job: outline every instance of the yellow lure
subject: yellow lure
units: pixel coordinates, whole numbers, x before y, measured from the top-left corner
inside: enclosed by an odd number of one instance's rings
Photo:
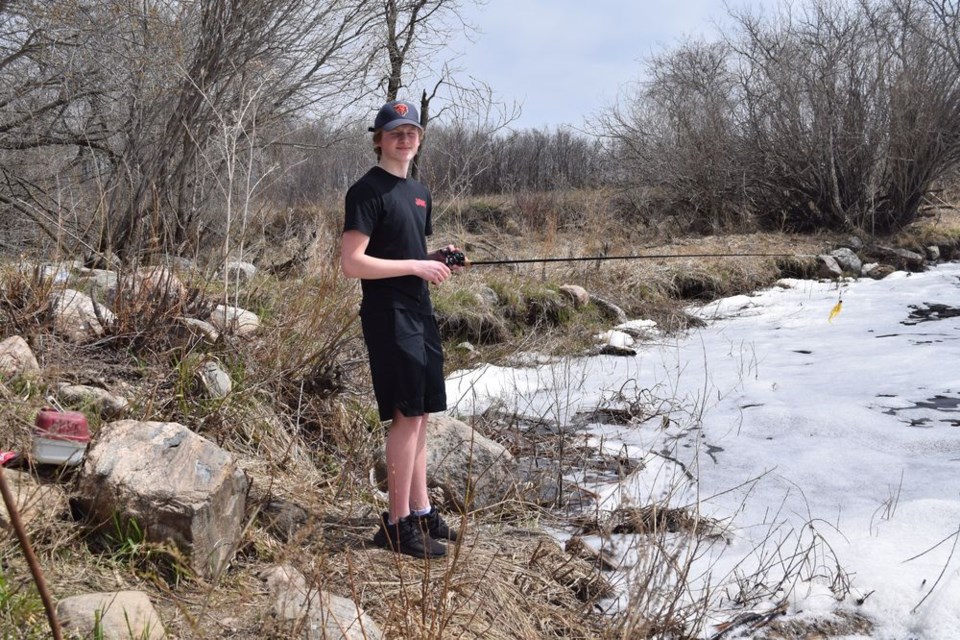
[[[840,300],[832,309],[830,313],[828,318],[828,322],[832,322],[833,319],[841,312],[842,306],[842,300]]]

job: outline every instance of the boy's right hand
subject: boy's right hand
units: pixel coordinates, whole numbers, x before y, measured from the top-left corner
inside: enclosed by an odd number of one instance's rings
[[[451,276],[451,269],[443,262],[436,260],[428,259],[415,261],[415,275],[433,284],[439,284]]]

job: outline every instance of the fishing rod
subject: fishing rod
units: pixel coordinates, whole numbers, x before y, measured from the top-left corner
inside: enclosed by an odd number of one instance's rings
[[[747,252],[739,253],[657,254],[627,255],[618,255],[610,256],[606,255],[579,257],[550,257],[491,260],[467,260],[463,252],[441,249],[440,253],[447,266],[503,265],[510,264],[568,262],[578,262],[620,260],[667,259],[692,258],[728,258],[751,257],[814,257],[810,254],[762,253]]]

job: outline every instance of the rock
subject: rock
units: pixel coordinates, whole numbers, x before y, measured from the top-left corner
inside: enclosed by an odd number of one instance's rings
[[[0,379],[13,377],[19,375],[31,375],[40,373],[41,369],[37,360],[26,340],[19,336],[13,336],[0,342]]]
[[[640,340],[653,339],[659,335],[658,325],[656,321],[645,319],[636,319],[621,324],[614,327],[614,329],[621,331],[629,335],[636,340]]]
[[[818,266],[817,277],[822,278],[830,279],[842,277],[843,271],[836,259],[833,256],[824,254],[817,257]]]
[[[627,322],[627,314],[621,308],[609,301],[590,293],[590,301],[600,310],[603,315],[617,324],[621,324]]]
[[[864,243],[859,237],[855,236],[851,236],[846,239],[845,246],[850,249],[854,252],[860,252],[864,247]]]
[[[126,640],[133,638],[140,640],[163,640],[166,635],[161,621],[147,594],[139,591],[122,591],[79,595],[65,598],[58,603],[56,611],[64,631],[69,637],[100,638],[104,640]]]
[[[170,540],[188,556],[193,569],[208,578],[217,575],[233,557],[241,534],[248,481],[230,454],[180,424],[126,420],[104,424],[88,453],[82,470],[79,491],[81,503],[97,526],[113,526],[115,514],[125,521],[135,520],[149,542],[163,542]]]
[[[125,398],[118,396],[100,388],[83,385],[61,385],[57,392],[58,399],[67,404],[91,406],[101,417],[109,420],[121,417],[129,408],[129,403]]]
[[[259,522],[269,533],[282,542],[289,542],[294,536],[309,520],[309,514],[305,508],[284,498],[275,497],[266,501],[260,509],[258,515]]]
[[[162,262],[175,270],[186,273],[190,273],[196,271],[197,267],[194,261],[190,259],[178,256],[173,256],[167,255]]]
[[[118,305],[118,297],[122,298],[125,303],[140,303],[147,301],[168,305],[178,304],[185,300],[188,293],[185,286],[170,268],[164,266],[143,267],[134,273],[121,278],[116,288],[108,291],[105,297],[108,303]]]
[[[53,325],[53,330],[67,339],[76,342],[83,342],[101,337],[104,333],[104,327],[99,318],[109,324],[116,320],[115,315],[108,309],[102,305],[98,305],[88,296],[82,292],[71,289],[65,289],[61,292],[51,294]]]
[[[518,472],[517,492],[523,501],[551,508],[560,508],[581,511],[596,503],[596,494],[592,495],[578,483],[565,479],[563,470],[559,461],[550,461],[539,458],[518,459]]]
[[[111,291],[115,291],[118,285],[119,279],[115,271],[100,269],[91,269],[85,268],[80,270],[81,276],[81,281],[89,284],[96,291],[101,291],[105,293]]]
[[[933,262],[937,262],[940,260],[941,254],[939,246],[935,245],[932,245],[925,247],[926,257],[929,261]]]
[[[253,264],[249,262],[237,261],[232,261],[225,263],[219,274],[219,278],[226,278],[229,282],[240,283],[244,283],[248,282],[254,278],[257,272],[257,267]]]
[[[590,295],[584,288],[577,285],[562,285],[559,289],[560,292],[568,297],[574,303],[574,308],[578,309],[582,308],[588,304],[590,300]]]
[[[859,276],[862,268],[862,262],[858,256],[850,248],[842,248],[832,251],[830,255],[834,258],[843,271],[843,272]]]
[[[33,276],[43,280],[51,280],[55,284],[61,284],[66,283],[69,279],[74,263],[70,262],[36,264],[28,261],[24,261],[17,265],[17,270],[21,273],[27,276]]]
[[[609,346],[617,348],[629,348],[635,344],[634,338],[628,333],[614,329],[606,331],[596,336],[601,343],[605,346]]]
[[[915,252],[905,249],[880,246],[876,249],[880,254],[896,268],[911,271],[922,271],[925,266],[925,260],[923,256]]]
[[[212,344],[216,342],[220,334],[212,324],[195,318],[181,317],[175,318],[175,324],[172,328],[171,337],[174,341],[182,346],[187,347],[203,342]]]
[[[863,270],[865,276],[869,277],[876,280],[883,279],[897,270],[889,265],[873,263],[865,266]]]
[[[232,381],[230,377],[216,360],[209,359],[203,361],[199,366],[197,370],[197,375],[204,389],[209,397],[217,399],[226,397],[232,392]]]
[[[461,510],[478,509],[498,503],[514,491],[515,477],[515,462],[510,452],[501,445],[485,437],[463,422],[441,414],[431,414],[427,428],[427,465],[428,485],[440,487],[448,501]],[[377,480],[385,486],[387,474],[384,449],[380,448],[375,469]]]
[[[477,291],[478,300],[483,307],[490,308],[496,308],[500,303],[498,294],[492,288],[485,286],[481,286]]]
[[[59,515],[68,511],[68,504],[65,492],[57,485],[47,484],[41,485],[31,474],[9,469],[4,469],[3,474],[15,503],[16,509],[21,521],[26,528],[33,529],[31,525],[37,522],[52,521]],[[10,516],[4,501],[0,500],[0,528],[7,529],[11,527]]]
[[[259,575],[265,583],[267,590],[274,599],[274,613],[286,632],[282,637],[309,640],[380,640],[384,635],[375,622],[356,604],[351,600],[319,590],[314,586],[309,586],[303,574],[287,564],[268,568]],[[295,636],[289,632],[294,629],[300,630]]]
[[[257,331],[260,326],[260,321],[256,314],[239,308],[225,305],[218,305],[211,314],[209,319],[211,324],[218,330],[222,332],[239,336],[249,335]]]
[[[187,295],[187,289],[171,269],[164,266],[153,266],[139,269],[136,274],[134,291],[135,295],[148,295],[154,298],[169,301],[177,301],[185,299]]]
[[[464,341],[455,345],[454,349],[467,353],[471,354],[476,353],[476,348],[473,344],[468,341]]]
[[[637,351],[628,347],[609,344],[601,346],[598,352],[601,355],[607,355],[624,357],[635,356],[637,355]]]

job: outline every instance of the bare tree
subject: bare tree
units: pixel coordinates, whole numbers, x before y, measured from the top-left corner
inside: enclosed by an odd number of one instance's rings
[[[735,76],[731,68],[730,51],[724,44],[693,41],[652,59],[648,65],[649,80],[638,87],[636,93],[600,118],[605,137],[619,161],[621,184],[644,187],[656,193],[658,215],[670,215],[682,228],[716,232],[740,222],[743,210],[740,166],[737,161]]]
[[[875,173],[883,149],[888,113],[884,98],[888,56],[875,38],[862,11],[824,2],[812,2],[799,15],[768,23],[747,14],[738,15],[741,36],[735,46],[741,58],[744,120],[742,129],[743,161],[749,173],[745,185],[761,220],[768,225],[800,230],[825,228],[848,229],[858,227],[870,205],[870,197],[880,177]]]
[[[93,58],[76,54],[94,45],[94,34],[79,25],[61,29],[45,29],[45,23],[55,12],[44,2],[3,3],[0,10],[0,166],[0,201],[4,206],[0,214],[8,224],[23,215],[49,237],[59,242],[64,232],[73,237],[78,236],[76,226],[63,222],[64,192],[44,180],[51,165],[59,171],[70,171],[83,163],[86,154],[93,152],[109,153],[110,132],[98,127],[87,126],[90,118],[87,106],[96,101],[101,87],[109,74]]]
[[[266,143],[273,128],[307,109],[342,107],[362,91],[362,79],[374,54],[367,37],[374,24],[373,0],[198,0],[149,0],[145,2],[66,0],[57,3],[25,2],[8,5],[0,23],[0,99],[7,107],[0,119],[0,149],[8,152],[0,161],[4,181],[0,188],[0,202],[31,215],[38,222],[73,219],[72,234],[88,241],[102,256],[114,252],[128,258],[161,251],[181,251],[210,233],[224,231],[214,186],[225,161],[214,145],[223,139],[222,132],[238,130],[250,140],[235,148],[253,154]],[[51,185],[72,185],[71,202],[51,190]],[[256,113],[256,127],[246,127],[250,115]],[[44,161],[31,164],[28,151]]]
[[[420,93],[420,124],[425,130],[434,114],[433,103],[445,85],[455,94],[464,90],[463,85],[457,78],[457,70],[447,62],[436,64],[431,58],[443,50],[449,38],[454,32],[473,29],[462,19],[464,4],[462,0],[381,0],[383,8],[382,46],[386,60],[384,82],[387,101],[396,100],[403,87],[410,87],[424,77],[424,67],[431,69],[442,68],[439,78],[432,81],[431,89],[422,89]],[[426,149],[424,145],[411,167],[411,175],[418,178]],[[484,0],[467,0],[475,4],[483,4]]]
[[[736,29],[727,33],[723,44],[686,45],[651,61],[650,81],[622,107],[608,113],[603,124],[626,169],[654,201],[694,228],[715,229],[726,221],[756,220],[765,226],[792,230],[861,229],[884,234],[910,223],[937,180],[953,171],[960,162],[960,75],[956,62],[957,21],[955,4],[934,0],[861,0],[860,4],[812,0],[771,18],[746,12],[734,14]]]

